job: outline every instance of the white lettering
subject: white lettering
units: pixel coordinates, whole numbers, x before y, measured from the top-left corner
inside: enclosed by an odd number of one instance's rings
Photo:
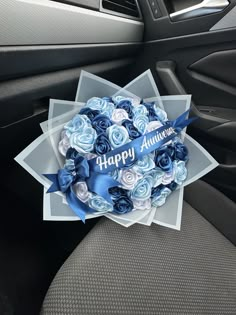
[[[115,164],[114,160],[114,156],[110,156],[108,159],[108,163],[109,167],[110,165],[114,165]]]
[[[121,156],[122,155],[118,154],[114,156],[115,164],[117,168],[119,165],[120,160],[121,162]]]
[[[131,158],[131,162],[135,160],[135,151],[133,147],[129,148],[129,149],[115,155],[108,158],[105,155],[97,157],[96,162],[97,166],[98,164],[100,168],[100,170],[103,170],[103,166],[106,170],[108,166],[116,165],[114,166],[118,167],[121,166],[120,163],[121,161],[124,166],[126,163],[127,159]],[[144,136],[142,144],[140,148],[140,152],[143,152],[145,148],[146,150],[156,145],[158,142],[167,138],[173,134],[175,134],[175,130],[171,127],[169,128],[164,130],[159,133],[158,130],[154,136],[150,137],[149,136],[148,140],[146,135]]]
[[[143,152],[144,148],[148,149],[148,144],[146,138],[146,136],[144,136],[143,142],[141,148],[141,150],[139,151]]]
[[[96,164],[98,164],[100,168],[100,170],[102,170],[104,165],[105,169],[107,168],[107,163],[108,163],[106,159],[106,158],[105,154],[104,156],[100,157],[97,157],[96,162]],[[103,160],[105,161],[102,161],[102,157],[103,157]]]

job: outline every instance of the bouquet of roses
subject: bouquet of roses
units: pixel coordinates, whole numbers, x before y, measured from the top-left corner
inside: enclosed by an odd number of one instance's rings
[[[49,112],[49,120],[41,124],[44,133],[15,159],[45,186],[44,199],[44,219],[69,220],[79,219],[83,220],[103,215],[125,226],[129,226],[135,223],[139,223],[149,225],[153,222],[178,229],[180,228],[183,193],[183,186],[192,182],[205,174],[217,166],[217,162],[198,144],[190,137],[185,134],[186,128],[195,118],[188,118],[190,103],[190,96],[178,96],[160,97],[149,70],[122,89],[107,81],[85,72],[81,74],[75,102],[51,100]]]

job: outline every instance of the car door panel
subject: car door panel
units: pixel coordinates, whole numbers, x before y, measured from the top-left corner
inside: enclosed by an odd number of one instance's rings
[[[235,0],[231,0],[228,6],[224,9],[216,13],[204,15],[200,17],[187,19],[182,20],[177,22],[173,22],[170,17],[170,14],[174,12],[201,2],[201,0],[186,1],[180,0],[143,0],[145,1],[140,1],[140,5],[144,19],[145,25],[145,40],[148,41],[170,38],[180,36],[184,36],[203,32],[207,32],[211,29],[214,30],[214,26],[231,11],[231,9],[235,7],[236,2]],[[159,18],[155,18],[152,12],[153,2],[158,4],[158,9],[160,12]]]
[[[235,63],[236,37],[235,18],[235,2],[233,1],[221,12],[175,22],[171,20],[170,13],[173,8],[172,3],[177,1],[168,1],[156,0],[164,16],[154,20],[149,0],[141,2],[145,23],[145,39],[144,52],[140,55],[138,72],[144,70],[144,65],[151,68],[161,89],[161,94],[178,94],[185,93],[192,94],[193,104],[193,113],[199,117],[195,124],[189,128],[189,132],[204,146],[213,154],[220,164],[218,168],[209,174],[205,179],[228,195],[231,199],[236,200],[236,182],[235,178],[236,164],[236,105],[235,100],[236,92]],[[186,6],[192,5],[185,1]]]

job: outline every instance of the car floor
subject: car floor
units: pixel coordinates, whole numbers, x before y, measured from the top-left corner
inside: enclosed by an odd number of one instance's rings
[[[1,209],[0,232],[0,248],[1,252],[0,267],[0,314],[3,315],[29,315],[39,314],[43,299],[52,280],[57,271],[76,246],[94,225],[97,220],[90,220],[85,225],[80,222],[44,222],[42,219],[42,190],[39,184],[35,183],[35,195],[33,199],[37,201],[37,206],[33,206],[16,193],[5,186],[1,188]]]

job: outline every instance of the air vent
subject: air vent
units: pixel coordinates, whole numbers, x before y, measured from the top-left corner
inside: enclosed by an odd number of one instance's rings
[[[102,0],[102,7],[107,10],[122,14],[138,18],[140,17],[138,6],[136,0]]]

